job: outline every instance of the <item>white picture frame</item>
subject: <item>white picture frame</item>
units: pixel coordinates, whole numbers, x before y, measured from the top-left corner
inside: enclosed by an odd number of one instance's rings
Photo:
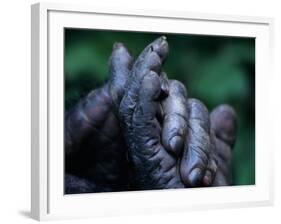
[[[32,183],[31,213],[33,218],[41,220],[120,215],[143,213],[178,211],[184,211],[190,209],[197,209],[269,205],[273,204],[273,164],[271,138],[269,131],[271,121],[270,109],[267,105],[269,97],[270,83],[273,75],[271,68],[273,40],[272,41],[273,19],[269,18],[238,16],[206,14],[185,12],[152,11],[117,9],[97,9],[96,7],[43,3],[32,5],[32,125],[32,167],[31,171]],[[172,190],[108,193],[72,195],[64,195],[63,186],[64,167],[63,162],[63,95],[63,31],[65,27],[93,29],[99,29],[168,32],[173,33],[208,34],[212,35],[256,37],[256,161],[256,184],[252,186],[242,186]]]

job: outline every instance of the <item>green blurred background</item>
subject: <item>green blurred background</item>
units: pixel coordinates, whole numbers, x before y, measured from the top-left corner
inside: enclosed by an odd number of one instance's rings
[[[190,35],[173,34],[163,33],[167,38],[170,49],[170,54],[164,66],[164,69],[170,79],[177,79],[184,83],[188,91],[189,97],[197,98],[204,102],[210,111],[219,104],[228,103],[234,107],[238,115],[238,135],[236,144],[234,149],[233,166],[233,171],[234,185],[246,185],[255,184],[255,40],[252,38],[240,38],[216,36]],[[123,42],[135,57],[142,51],[144,47],[162,34],[158,33],[147,33],[75,29],[65,29],[65,58],[64,62],[65,74],[65,109],[67,110],[74,105],[77,101],[91,90],[102,85],[108,79],[108,59],[111,53],[114,42]]]

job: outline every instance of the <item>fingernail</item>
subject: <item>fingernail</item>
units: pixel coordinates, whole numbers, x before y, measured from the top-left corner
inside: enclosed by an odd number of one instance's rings
[[[119,42],[115,42],[113,46],[113,49],[116,49],[123,46],[123,44]]]
[[[211,172],[207,170],[203,179],[203,182],[204,186],[210,186],[212,181],[212,177]]]
[[[163,99],[167,97],[169,94],[169,89],[167,84],[163,82],[162,81],[161,86],[162,93],[163,97],[162,95]]]
[[[180,152],[180,148],[181,149],[183,145],[183,141],[181,137],[179,136],[176,136],[172,137],[172,138],[169,143],[170,145],[171,150],[172,150],[176,153]]]
[[[199,185],[202,178],[202,172],[200,168],[194,168],[191,172],[190,171],[189,178],[191,186],[193,186],[194,187]]]

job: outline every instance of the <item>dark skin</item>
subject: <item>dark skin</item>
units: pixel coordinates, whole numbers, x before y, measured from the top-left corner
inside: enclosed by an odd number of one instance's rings
[[[220,105],[213,110],[210,115],[211,127],[211,133],[214,137],[213,136],[214,142],[214,156],[217,161],[218,165],[218,169],[216,174],[216,178],[214,179],[213,186],[226,186],[232,184],[231,163],[232,151],[235,143],[236,137],[236,114],[234,110],[231,106],[227,105]]]
[[[66,193],[75,193],[109,191],[132,190],[213,186],[230,185],[230,168],[231,150],[235,140],[235,113],[229,106],[223,106],[224,110],[215,110],[211,114],[211,123],[209,114],[206,108],[200,101],[193,99],[188,99],[184,85],[177,81],[168,79],[161,71],[162,64],[168,55],[168,43],[162,36],[147,46],[134,63],[132,58],[126,48],[121,44],[115,44],[109,64],[111,79],[101,88],[92,92],[75,107],[66,117],[65,135],[66,149],[66,172],[73,175],[66,175]],[[226,121],[219,119],[223,113]],[[232,134],[231,143],[228,137]],[[232,113],[228,114],[229,109]]]
[[[110,80],[102,87],[91,92],[75,106],[72,110],[68,112],[65,118],[65,165],[66,173],[73,174],[77,178],[88,181],[82,189],[78,186],[74,186],[75,182],[72,176],[66,176],[66,193],[92,192],[107,191],[115,191],[126,190],[128,187],[128,164],[126,156],[126,146],[122,135],[117,117],[115,112],[124,91],[124,87],[133,59],[126,48],[120,43],[114,45],[112,54],[109,61],[110,75]]]

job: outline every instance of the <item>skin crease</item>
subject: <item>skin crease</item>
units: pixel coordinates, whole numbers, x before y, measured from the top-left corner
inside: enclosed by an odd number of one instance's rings
[[[73,183],[66,186],[66,193],[96,192],[103,191],[113,191],[126,190],[128,187],[128,164],[126,156],[126,147],[120,129],[118,120],[114,112],[115,108],[123,94],[126,77],[128,75],[133,59],[126,48],[122,44],[118,43],[113,46],[113,50],[109,62],[110,79],[104,86],[89,93],[84,99],[80,100],[74,108],[65,115],[65,165],[66,173],[72,174],[66,177],[66,183]],[[73,179],[73,175],[81,179],[81,183],[85,180],[89,181],[83,185],[89,186],[81,189],[79,185],[75,188]]]
[[[104,86],[91,92],[66,114],[65,119],[65,149],[66,173],[70,174],[66,176],[66,183],[72,183],[66,186],[66,193],[80,193],[83,188],[82,192],[89,192],[89,188],[93,192],[104,191],[100,189],[112,191],[128,190],[128,164],[125,145],[116,114],[118,110],[119,104],[124,92],[126,82],[132,65],[133,59],[124,45],[120,43],[116,43],[113,47],[113,51],[109,61],[109,71],[110,75],[109,80]],[[89,187],[80,188],[79,185],[75,188],[73,179],[81,178],[80,184],[85,180],[89,180],[84,185],[91,183]],[[141,64],[143,59],[140,57],[138,61]],[[158,45],[152,45],[157,49]]]
[[[213,186],[226,186],[232,184],[231,163],[232,152],[235,142],[237,129],[236,118],[236,114],[234,110],[231,106],[227,105],[219,105],[212,111],[210,115],[212,135],[214,135],[215,144],[214,151],[214,155],[218,163],[219,168],[214,181]]]
[[[74,193],[149,189],[229,185],[231,180],[230,169],[231,152],[235,139],[235,126],[231,132],[232,124],[230,121],[232,117],[235,124],[235,114],[233,108],[225,122],[217,122],[222,115],[227,118],[225,110],[216,110],[210,120],[208,111],[200,101],[187,98],[187,92],[183,84],[175,80],[168,80],[167,76],[161,72],[161,67],[168,54],[168,43],[164,37],[160,37],[146,47],[134,63],[130,54],[123,44],[118,43],[114,45],[112,54],[109,61],[110,80],[102,87],[89,93],[87,97],[81,100],[65,117],[66,172],[66,193]],[[226,138],[232,134],[231,142]]]
[[[134,189],[152,189],[175,188],[190,187],[203,185],[210,186],[215,176],[216,168],[216,164],[210,155],[212,151],[210,137],[209,113],[202,103],[197,100],[190,100],[190,104],[187,103],[187,96],[184,86],[177,81],[171,81],[170,86],[169,97],[163,101],[162,105],[164,112],[164,116],[163,135],[162,139],[167,140],[166,145],[170,146],[175,137],[185,137],[188,130],[189,132],[187,143],[188,145],[182,153],[171,149],[164,146],[160,139],[161,129],[161,125],[156,116],[160,101],[157,102],[161,93],[161,82],[159,74],[161,63],[164,60],[160,57],[155,57],[154,61],[150,59],[145,61],[142,65],[142,69],[133,67],[132,72],[131,81],[120,105],[120,119],[123,123],[125,138],[128,148],[129,159],[134,173],[133,182]],[[176,145],[182,145],[180,140]],[[145,50],[143,54],[148,54]],[[191,108],[188,114],[188,108]]]

